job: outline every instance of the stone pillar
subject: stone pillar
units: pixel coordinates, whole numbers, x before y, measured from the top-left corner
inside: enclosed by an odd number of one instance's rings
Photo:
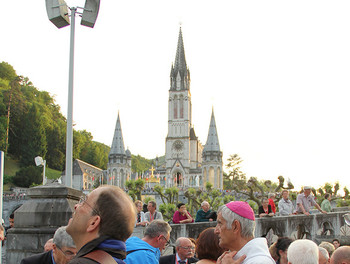
[[[29,189],[27,195],[30,199],[23,204],[15,213],[15,227],[8,230],[7,240],[6,242],[7,246],[6,263],[19,263],[24,257],[43,252],[43,248],[46,241],[51,238],[58,227],[67,225],[76,204],[83,192],[70,188],[58,183],[46,184],[48,185],[34,187]]]

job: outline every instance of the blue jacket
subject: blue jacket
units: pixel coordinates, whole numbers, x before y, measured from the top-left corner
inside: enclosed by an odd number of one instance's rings
[[[157,248],[155,248],[148,244],[148,243],[137,237],[130,237],[126,242],[127,257],[124,261],[128,264],[137,264],[141,263],[152,264],[158,264],[159,262],[160,254],[160,250]]]

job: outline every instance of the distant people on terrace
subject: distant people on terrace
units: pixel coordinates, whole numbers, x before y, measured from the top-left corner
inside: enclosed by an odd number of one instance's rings
[[[263,198],[262,201],[262,205],[260,206],[259,207],[258,211],[259,217],[265,217],[274,216],[274,214],[267,198]]]
[[[209,222],[216,221],[217,216],[215,211],[213,211],[210,209],[210,205],[207,201],[203,201],[201,204],[201,209],[197,211],[196,218],[195,217],[195,222]]]
[[[310,215],[310,211],[313,206],[314,206],[322,213],[327,213],[326,211],[322,210],[315,200],[314,196],[311,193],[311,188],[310,186],[306,186],[302,189],[304,189],[304,192],[298,195],[297,198],[297,213],[300,214]]]
[[[145,220],[149,222],[149,223],[156,219],[160,219],[163,220],[163,218],[162,213],[156,210],[157,206],[156,202],[152,200],[153,201],[149,201],[147,206],[148,212],[145,213]]]
[[[276,197],[275,193],[269,193],[268,198],[269,204],[271,207],[273,213],[276,214],[276,206],[274,202],[276,198]]]
[[[331,194],[327,193],[326,193],[324,197],[325,198],[322,202],[321,204],[321,208],[323,211],[330,212],[332,211],[331,202],[330,204],[331,198]]]
[[[178,210],[176,211],[175,212],[173,216],[173,223],[176,224],[182,224],[195,222],[194,221],[192,217],[186,209],[186,205],[183,203],[179,203],[177,206]]]
[[[133,203],[135,204],[137,211],[135,226],[137,227],[140,226],[145,226],[149,223],[145,218],[145,213],[143,211],[143,203],[139,200],[138,200]]]
[[[294,211],[293,208],[293,204],[291,200],[289,198],[289,191],[287,190],[283,190],[282,193],[282,199],[279,201],[278,206],[279,211],[279,215],[283,216],[292,215]]]

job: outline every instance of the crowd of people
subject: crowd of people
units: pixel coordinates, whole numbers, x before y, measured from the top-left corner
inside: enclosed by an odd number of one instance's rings
[[[66,226],[57,229],[52,240],[48,240],[45,246],[45,252],[22,259],[21,264],[40,263],[66,264],[95,263],[111,264],[115,263],[124,264],[146,263],[155,264],[188,264],[192,263],[205,264],[213,263],[224,264],[273,264],[277,263],[304,264],[315,264],[320,263],[343,264],[350,263],[350,246],[340,246],[339,240],[334,239],[333,243],[324,242],[317,246],[315,242],[305,239],[301,239],[293,241],[289,238],[280,238],[269,248],[265,237],[254,237],[256,220],[255,213],[246,201],[232,201],[220,207],[217,212],[212,211],[208,202],[204,201],[194,220],[186,209],[186,205],[180,202],[173,218],[173,222],[184,223],[211,221],[216,221],[216,226],[203,230],[197,238],[179,237],[172,244],[170,240],[171,226],[163,220],[155,202],[151,200],[147,206],[148,211],[143,213],[143,205],[141,201],[132,202],[128,195],[120,188],[113,186],[102,186],[92,191],[88,196],[83,196],[76,205],[73,215]],[[143,225],[144,231],[142,238],[131,236],[134,228]],[[264,214],[268,214],[272,207],[267,199],[263,206]],[[305,215],[308,211],[308,206],[303,204],[300,210]],[[305,198],[308,202],[307,188],[304,189],[305,197],[300,198],[301,204]],[[169,255],[169,247],[173,249]],[[268,211],[265,213],[266,203]],[[273,196],[268,197],[273,200]]]
[[[278,201],[277,208],[275,204],[276,196],[274,193],[270,193],[268,198],[262,198],[262,205],[259,207],[258,212],[259,217],[269,217],[273,216],[277,214],[281,216],[286,216],[294,214],[301,214],[310,215],[312,212],[312,208],[315,207],[322,213],[326,214],[332,210],[331,203],[331,195],[328,193],[325,194],[325,198],[321,204],[321,206],[317,204],[315,197],[311,193],[311,186],[305,186],[302,193],[298,194],[296,201],[296,207],[294,208],[293,202],[289,198],[289,190],[283,190],[281,194],[282,198]]]

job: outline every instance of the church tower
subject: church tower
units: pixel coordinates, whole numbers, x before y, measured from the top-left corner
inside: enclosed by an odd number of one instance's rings
[[[223,189],[223,171],[222,152],[220,151],[220,147],[219,142],[216,125],[214,114],[214,109],[212,112],[207,141],[204,147],[202,155],[202,162],[203,182],[209,182],[216,188]]]
[[[124,188],[126,180],[130,179],[131,171],[131,153],[129,149],[125,150],[122,132],[119,114],[118,112],[118,116],[111,148],[108,158],[109,159],[107,167],[107,183],[111,185],[120,186],[118,187]]]
[[[196,179],[201,173],[200,163],[201,159],[202,146],[195,134],[192,124],[192,109],[190,87],[190,72],[187,66],[185,55],[182,32],[180,27],[178,39],[175,61],[171,68],[170,77],[170,83],[168,107],[168,134],[166,138],[166,164],[167,186],[194,186]]]

